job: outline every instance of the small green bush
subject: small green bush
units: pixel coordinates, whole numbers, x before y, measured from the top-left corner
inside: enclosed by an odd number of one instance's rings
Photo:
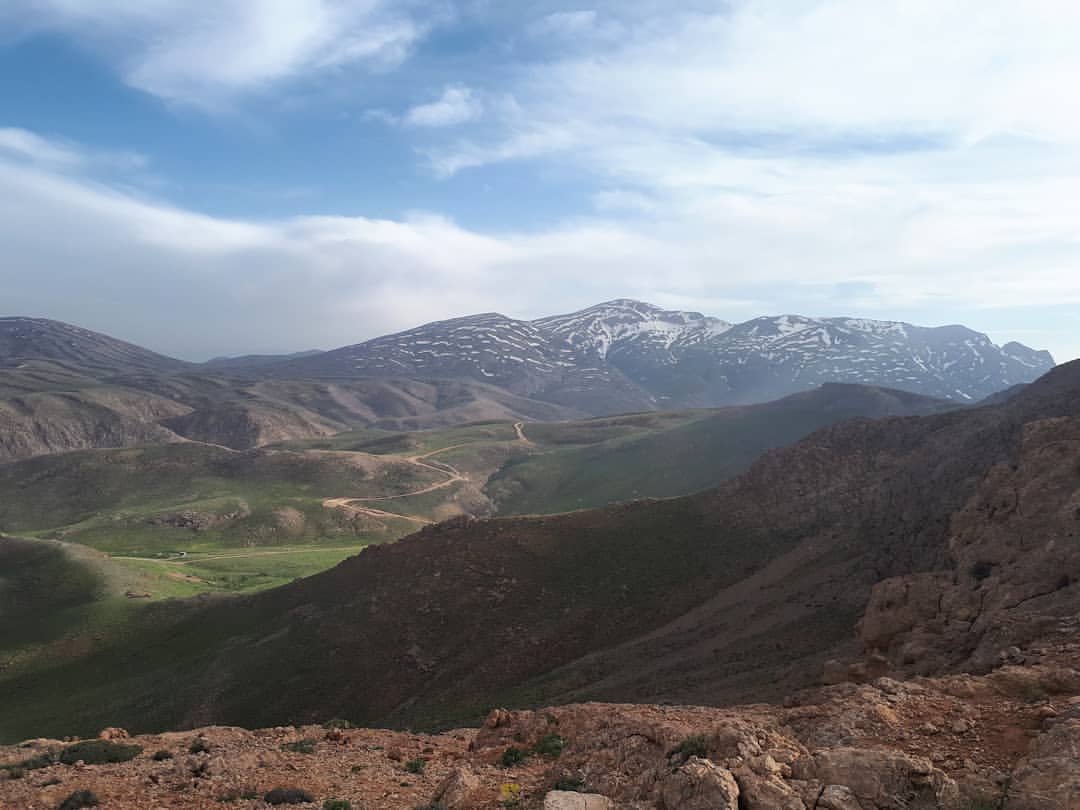
[[[17,766],[7,768],[7,770],[9,779],[16,780],[24,778],[26,774],[26,770],[24,768]]]
[[[553,790],[559,791],[578,792],[583,792],[584,786],[584,781],[578,778],[564,777],[559,779],[554,783]]]
[[[524,763],[528,758],[528,752],[516,747],[509,747],[502,754],[499,761],[499,765],[504,768],[510,768]]]
[[[197,738],[189,745],[189,753],[193,754],[204,753],[209,753],[211,749],[208,741],[203,738]]]
[[[331,799],[325,801],[323,805],[323,810],[352,810],[352,806],[350,802],[346,800]]]
[[[88,765],[127,762],[142,754],[143,749],[140,745],[118,743],[105,740],[88,740],[68,746],[60,753],[59,760],[63,764],[72,765],[81,760]]]
[[[426,761],[421,758],[416,758],[405,763],[405,770],[410,773],[419,775],[423,775],[426,765]]]
[[[558,734],[553,733],[545,736],[538,741],[533,747],[532,752],[538,755],[552,757],[559,757],[563,752],[566,746],[566,740]]]
[[[315,751],[316,741],[309,738],[305,738],[294,742],[285,743],[281,745],[281,750],[295,753],[308,754],[313,754]]]
[[[301,789],[295,788],[286,788],[278,787],[268,792],[264,797],[267,804],[274,805],[292,805],[315,802],[313,796],[309,793]]]
[[[703,736],[697,735],[686,738],[668,753],[669,757],[679,755],[682,759],[687,760],[692,757],[706,758],[708,753],[706,740]]]
[[[57,764],[59,760],[59,755],[55,750],[51,750],[44,753],[36,755],[16,764],[16,766],[28,771],[42,769]]]
[[[152,759],[157,762],[165,761],[173,759],[173,755],[170,751],[162,749],[157,751],[153,754]]]
[[[75,792],[70,795],[58,806],[57,810],[81,810],[88,807],[95,807],[99,805],[99,799],[93,792],[86,790],[81,790]]]

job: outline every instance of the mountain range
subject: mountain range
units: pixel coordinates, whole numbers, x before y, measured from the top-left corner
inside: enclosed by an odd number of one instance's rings
[[[317,437],[366,426],[406,431],[488,419],[558,420],[639,411],[714,407],[769,401],[834,381],[878,386],[969,404],[1032,381],[1054,366],[1051,355],[1012,342],[998,347],[987,336],[962,326],[927,328],[901,323],[849,318],[767,317],[734,324],[692,312],[669,311],[644,303],[622,298],[567,315],[523,321],[492,313],[441,321],[331,351],[216,359],[205,364],[186,363],[79,327],[36,318],[0,318],[0,460],[74,449],[194,440],[243,449],[289,439]]]

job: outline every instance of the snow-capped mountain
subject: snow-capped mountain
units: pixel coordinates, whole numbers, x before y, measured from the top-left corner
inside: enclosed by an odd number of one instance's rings
[[[985,335],[962,326],[927,328],[904,323],[853,318],[818,319],[795,315],[757,318],[737,325],[695,312],[668,311],[640,301],[618,299],[570,314],[523,321],[491,313],[438,322],[286,364],[282,370],[320,376],[423,378],[467,378],[504,388],[516,393],[598,414],[646,408],[703,407],[766,401],[831,382],[869,384],[971,403],[1012,386],[1034,380],[1055,365],[1050,355],[1013,342],[999,348]]]

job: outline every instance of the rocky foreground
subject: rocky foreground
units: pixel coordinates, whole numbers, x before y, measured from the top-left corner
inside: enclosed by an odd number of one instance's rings
[[[583,704],[538,711],[493,711],[482,727],[433,735],[328,726],[282,727],[252,731],[222,727],[130,737],[116,728],[101,732],[113,747],[130,746],[124,762],[92,764],[62,754],[74,741],[34,740],[0,750],[0,807],[30,810],[95,806],[114,809],[265,807],[284,802],[340,810],[480,809],[489,808],[716,810],[908,810],[918,808],[1065,810],[1080,808],[1080,650],[1071,627],[1061,627],[1056,640],[1031,649],[1005,651],[1002,665],[985,676],[959,675],[898,681],[882,676],[865,683],[845,682],[793,696],[783,706],[755,705],[726,709],[647,705]]]

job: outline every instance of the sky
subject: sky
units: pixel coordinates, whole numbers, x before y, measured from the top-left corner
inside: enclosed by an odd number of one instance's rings
[[[1080,10],[1072,0],[591,0],[214,0],[1,0],[0,5],[0,314],[56,317],[186,359],[332,348],[436,319],[489,311],[530,319],[625,296],[738,321],[766,314],[849,315],[936,325],[956,323],[1053,352],[1058,361],[1080,357]]]

